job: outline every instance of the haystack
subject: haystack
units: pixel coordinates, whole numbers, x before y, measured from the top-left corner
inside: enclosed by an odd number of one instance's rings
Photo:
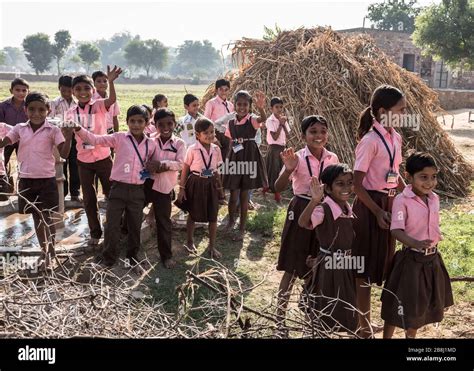
[[[472,169],[455,147],[439,124],[434,113],[441,110],[438,103],[437,94],[432,90],[416,75],[403,69],[391,61],[374,43],[369,37],[364,35],[352,36],[338,33],[326,28],[302,29],[292,31],[284,31],[271,41],[246,39],[236,42],[233,51],[233,57],[240,67],[239,73],[227,75],[231,82],[231,93],[244,89],[253,92],[259,89],[265,92],[267,97],[278,96],[284,100],[288,116],[293,118],[292,134],[288,144],[299,150],[303,145],[299,124],[304,116],[311,114],[319,114],[327,117],[330,127],[330,149],[338,155],[340,160],[353,165],[359,113],[369,104],[371,94],[376,87],[382,84],[389,84],[397,87],[405,93],[408,105],[408,114],[418,114],[421,119],[419,131],[408,128],[397,129],[402,134],[404,144],[403,153],[412,148],[431,153],[436,159],[440,169],[438,189],[440,193],[450,197],[465,196],[468,192]],[[203,104],[214,95],[214,86],[210,85],[203,99]]]

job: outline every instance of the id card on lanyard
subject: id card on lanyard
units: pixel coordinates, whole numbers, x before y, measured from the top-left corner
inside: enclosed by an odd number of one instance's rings
[[[381,133],[374,127],[373,129],[375,133],[379,136],[385,147],[388,153],[390,161],[390,169],[387,174],[386,177],[386,182],[389,184],[397,184],[398,177],[398,173],[394,171],[393,167],[396,154],[396,146],[394,142],[393,149],[393,153],[391,152],[389,147],[387,143]]]
[[[142,159],[138,149],[134,141],[131,136],[128,136],[133,146],[142,166],[142,170],[140,172],[140,180],[144,180],[152,178],[150,173],[145,167],[145,162],[147,161],[148,155],[148,140],[146,137],[144,138],[145,142],[146,151],[145,155],[145,159]]]
[[[305,157],[308,170],[309,173],[311,177],[313,177],[313,173],[310,165],[309,156],[307,156]],[[323,170],[324,165],[324,161],[321,161],[320,163],[320,167],[318,177],[319,182],[321,179],[321,174]]]
[[[213,176],[213,172],[211,168],[210,169],[211,165],[213,154],[210,155],[208,163],[206,163],[204,155],[201,149],[199,149],[204,165],[205,165],[205,169],[202,169],[201,172],[201,176],[204,177],[211,177]]]
[[[77,117],[78,122],[82,127],[87,128],[88,131],[91,131],[92,127],[92,113],[91,115],[92,109],[92,105],[89,105],[89,109],[87,123],[87,127],[85,127],[82,123],[79,110],[79,107],[76,107],[76,111]],[[85,142],[83,142],[82,147],[83,145],[83,149],[90,150],[94,149],[96,147],[95,146]]]

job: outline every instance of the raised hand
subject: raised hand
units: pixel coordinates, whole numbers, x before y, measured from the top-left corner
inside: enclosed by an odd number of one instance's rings
[[[311,179],[310,188],[311,196],[313,200],[321,201],[324,195],[324,184],[320,184],[318,178],[313,176]]]
[[[253,99],[257,108],[262,109],[264,110],[266,106],[266,99],[265,95],[262,91],[258,90],[258,92],[257,90]]]
[[[107,77],[109,81],[109,82],[113,81],[119,77],[122,72],[122,70],[121,68],[114,65],[113,70],[112,68],[111,70],[109,65],[107,65]]]
[[[287,149],[286,149],[281,152],[280,156],[284,164],[286,169],[291,172],[295,170],[299,160],[294,151],[292,147],[291,147]]]

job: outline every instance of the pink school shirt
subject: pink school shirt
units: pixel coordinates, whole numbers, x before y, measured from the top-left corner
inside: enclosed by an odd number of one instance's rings
[[[277,140],[274,140],[271,134],[271,132],[276,132],[280,126],[280,121],[272,114],[266,121],[265,125],[267,129],[267,134],[266,138],[269,145],[274,144],[284,146],[286,145],[286,135],[284,130],[282,129],[279,136]],[[290,129],[287,121],[285,124],[286,128],[289,133]]]
[[[113,118],[119,115],[120,114],[120,110],[119,105],[117,100],[115,103],[110,106],[106,116],[106,121],[107,129],[109,129],[113,128]],[[92,98],[92,99],[97,100],[105,99],[107,98],[102,98],[99,93],[95,92]]]
[[[6,171],[4,161],[4,147],[0,148],[0,176],[6,175]],[[14,127],[5,123],[0,123],[0,138],[4,138],[7,134],[7,133]]]
[[[114,161],[111,173],[110,180],[117,181],[129,184],[143,184],[145,181],[140,179],[140,172],[143,168],[140,159],[137,154],[132,143],[132,139],[137,148],[144,163],[153,157],[156,147],[155,141],[145,136],[139,144],[130,132],[118,132],[108,135],[96,135],[82,128],[76,132],[77,136],[88,143],[95,145],[100,145],[115,148],[115,154]],[[148,143],[148,153],[146,150],[146,143]]]
[[[431,246],[435,246],[439,241],[443,239],[441,233],[439,225],[439,198],[435,193],[431,192],[427,197],[428,205],[418,196],[413,191],[411,185],[407,185],[401,194],[397,195],[394,200],[392,210],[391,230],[398,229],[404,230],[407,235],[417,240],[424,240],[429,239],[433,241]]]
[[[19,178],[51,178],[56,176],[55,166],[54,147],[66,141],[59,128],[51,124],[46,120],[42,126],[34,133],[29,122],[17,124],[6,136],[10,139],[12,144],[19,142],[18,154],[19,174]]]
[[[381,139],[374,130],[370,130],[361,140],[357,146],[355,152],[355,160],[354,171],[360,171],[366,173],[362,183],[365,189],[370,190],[381,190],[387,188],[396,188],[398,184],[390,184],[386,182],[386,178],[387,174],[390,170],[390,158],[387,150]],[[381,124],[374,120],[373,128],[375,128],[381,133],[390,149],[393,154],[394,145],[396,150],[393,168],[394,172],[399,173],[399,167],[402,160],[402,137],[392,128],[389,133]]]
[[[207,165],[212,155],[212,159],[209,168],[214,171],[216,171],[219,165],[223,162],[221,153],[219,148],[216,144],[211,144],[209,154],[207,151],[198,140],[196,143],[188,147],[185,158],[184,163],[190,167],[190,171],[194,171],[199,173],[206,168],[206,167],[203,161],[203,158]],[[201,156],[201,152],[203,155],[203,157]]]
[[[252,126],[257,130],[261,127],[261,125],[257,120],[257,116],[253,115],[254,114],[249,113],[239,121],[236,117],[235,120],[235,125],[244,125],[250,117]],[[232,139],[232,136],[229,127],[229,122],[227,122],[226,127],[225,136]]]
[[[324,148],[320,161],[311,153],[307,146],[306,146],[295,153],[298,158],[298,163],[295,169],[292,173],[289,178],[292,182],[293,192],[296,195],[310,195],[310,189],[311,175],[308,168],[306,158],[307,156],[309,161],[312,175],[319,178],[321,168],[323,170],[330,165],[336,164],[340,163],[336,154]],[[285,171],[286,167],[284,165],[280,173],[281,174]]]
[[[154,183],[152,189],[160,193],[169,194],[178,183],[178,173],[182,168],[186,153],[186,146],[183,140],[173,135],[165,144],[162,144],[158,134],[155,138],[157,151],[156,149],[152,160],[159,161],[168,166],[170,170],[160,173],[153,174]]]
[[[101,99],[97,100],[92,100],[88,103],[87,103],[83,109],[78,105],[67,112],[67,120],[72,120],[78,123],[84,128],[97,135],[103,135],[107,134],[106,117],[108,111],[107,110],[104,103],[105,99]],[[103,160],[110,156],[110,147],[97,145],[94,149],[83,149],[83,141],[80,137],[76,137],[77,144],[76,146],[78,153],[77,157],[79,161],[86,163],[91,163]],[[80,120],[78,120],[78,110]],[[91,114],[89,117],[89,110]]]
[[[51,111],[49,115],[49,117],[65,119],[69,110],[74,109],[77,103],[73,100],[69,104],[64,98],[60,96],[50,102],[50,107]]]
[[[205,106],[204,116],[208,118],[213,121],[223,117],[224,116],[229,113],[234,112],[234,106],[229,100],[223,101],[218,95],[208,101]]]
[[[349,212],[346,214],[344,214],[343,210],[330,196],[326,196],[323,201],[325,203],[330,207],[334,221],[340,217],[345,218],[353,218],[352,210],[348,202],[345,203],[345,209]],[[319,225],[323,223],[324,217],[324,210],[323,206],[319,205],[313,211],[311,217],[311,227],[308,229],[313,229]]]

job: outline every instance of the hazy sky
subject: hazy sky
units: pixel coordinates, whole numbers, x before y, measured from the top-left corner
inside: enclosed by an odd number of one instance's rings
[[[115,33],[127,30],[134,34],[139,34],[143,39],[154,38],[158,39],[168,46],[177,46],[185,40],[196,40],[209,39],[218,50],[228,43],[243,37],[260,38],[263,34],[263,25],[272,26],[276,24],[283,29],[293,29],[303,26],[308,27],[329,25],[334,29],[361,27],[369,4],[378,1],[342,0],[331,1],[311,0],[282,1],[276,0],[219,0],[208,0],[204,2],[192,2],[188,0],[166,1],[146,1],[135,2],[119,0],[111,1],[107,0],[97,1],[90,0],[78,1],[10,1],[0,0],[0,48],[7,46],[20,46],[24,36],[38,32],[43,32],[51,36],[60,29],[70,30],[73,40],[87,41],[110,37]],[[427,5],[440,0],[420,0],[418,4]]]

